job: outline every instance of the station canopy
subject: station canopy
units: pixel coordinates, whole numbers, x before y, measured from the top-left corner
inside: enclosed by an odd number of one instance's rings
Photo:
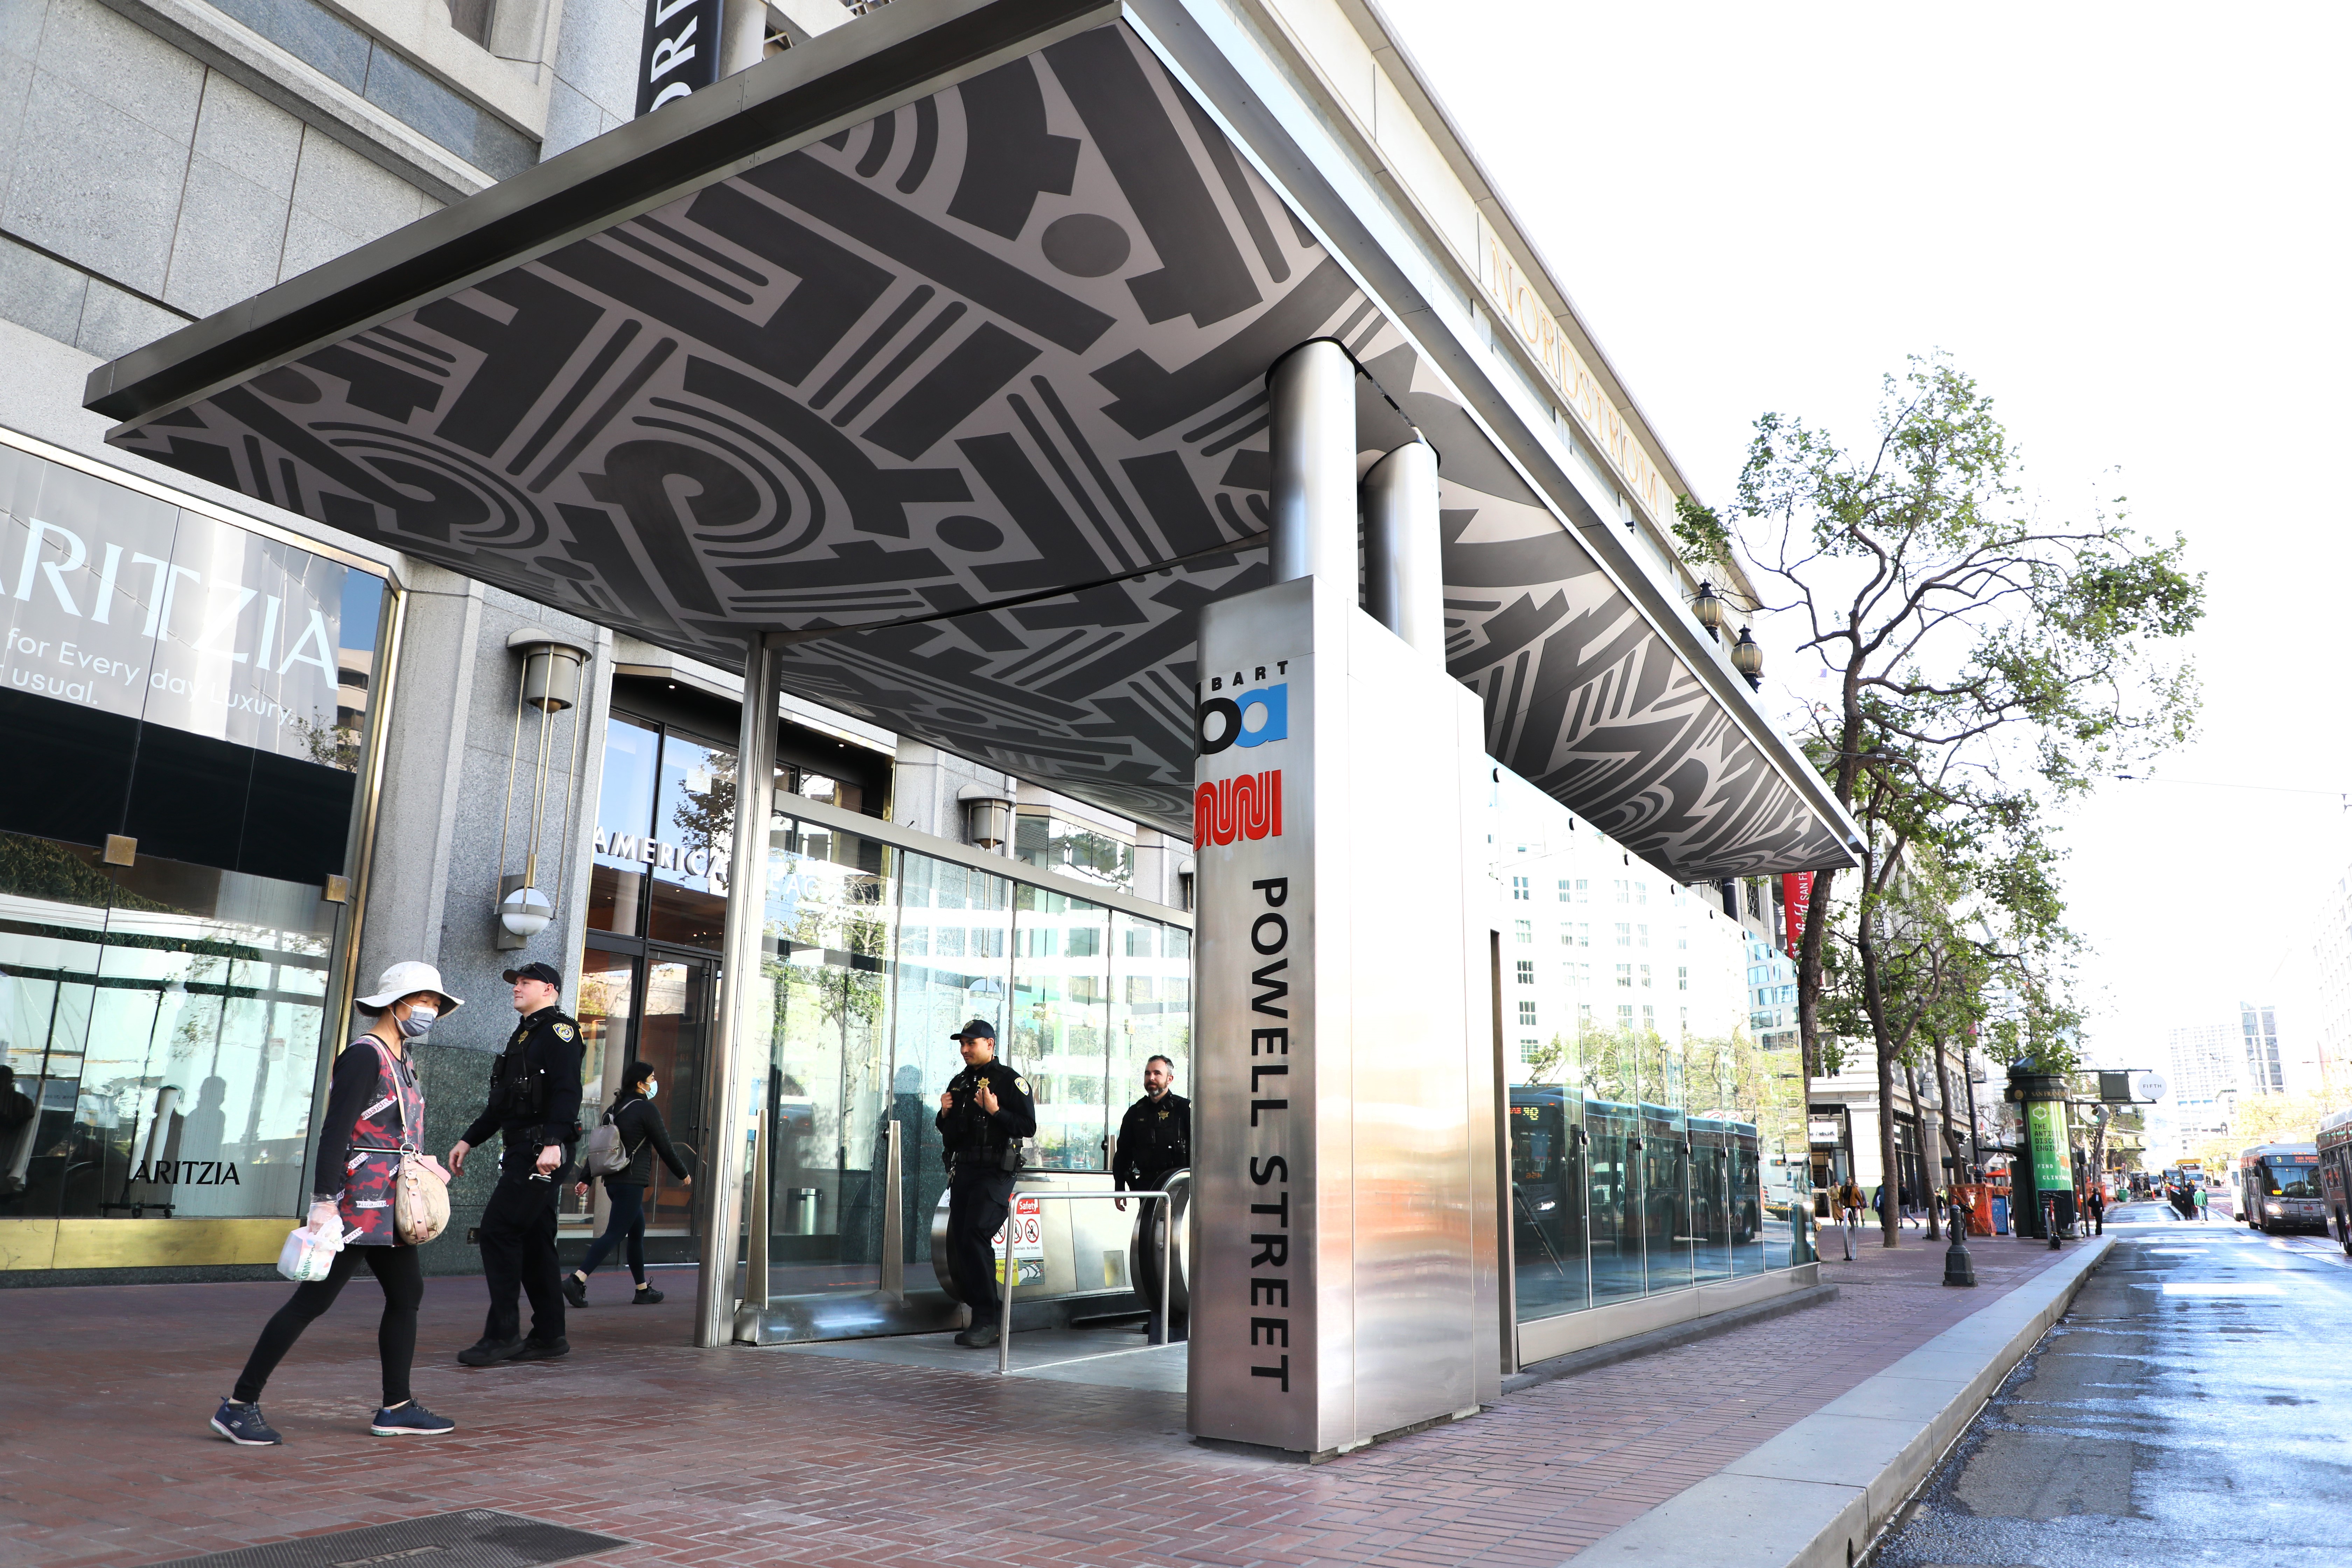
[[[1484,699],[1490,753],[1650,860],[1685,879],[1847,864],[1838,828],[1816,811],[1534,491],[1384,311],[1117,12],[1001,3],[886,9],[656,112],[97,371],[89,390],[118,447],[700,660],[741,668],[749,635],[781,632],[788,689],[1179,835],[1191,833],[1196,610],[1268,581],[1267,369],[1302,340],[1336,338],[1358,361],[1362,462],[1423,431],[1440,453],[1449,669]],[[1409,840],[1415,738],[1398,736],[1399,839]]]

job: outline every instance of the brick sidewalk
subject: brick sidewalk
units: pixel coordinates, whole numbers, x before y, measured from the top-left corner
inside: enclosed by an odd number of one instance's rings
[[[264,1403],[287,1447],[240,1449],[212,1436],[205,1423],[284,1288],[276,1284],[23,1289],[0,1293],[0,1373],[11,1418],[0,1449],[0,1565],[132,1564],[456,1509],[490,1506],[642,1542],[599,1563],[772,1563],[903,1568],[954,1564],[1555,1564],[1777,1433],[2044,1268],[2057,1254],[2004,1237],[1974,1243],[1980,1289],[1941,1288],[1942,1249],[1910,1231],[1902,1247],[1823,1267],[1843,1293],[1832,1303],[1512,1394],[1479,1416],[1309,1468],[1201,1450],[1184,1436],[1181,1396],[762,1352],[687,1349],[692,1273],[662,1270],[671,1299],[654,1309],[627,1306],[625,1273],[598,1276],[591,1311],[573,1314],[568,1362],[468,1371],[449,1358],[479,1332],[479,1281],[428,1280],[415,1384],[419,1398],[462,1426],[452,1438],[402,1441],[368,1436],[363,1420],[376,1402],[373,1284],[356,1282],[282,1366]]]

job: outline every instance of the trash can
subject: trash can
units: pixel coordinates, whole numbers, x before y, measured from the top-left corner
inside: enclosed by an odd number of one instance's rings
[[[787,1210],[790,1226],[788,1234],[809,1236],[817,1234],[819,1189],[803,1187],[791,1189]]]

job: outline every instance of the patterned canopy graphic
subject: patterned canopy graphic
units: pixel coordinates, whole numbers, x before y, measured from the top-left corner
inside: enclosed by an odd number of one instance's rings
[[[783,147],[679,197],[115,432],[117,444],[210,480],[694,657],[740,668],[750,632],[811,633],[784,650],[785,684],[799,693],[1175,832],[1192,829],[1195,610],[1212,598],[1264,584],[1269,488],[1265,372],[1286,349],[1314,336],[1343,342],[1360,363],[1359,441],[1367,460],[1422,428],[1441,454],[1450,669],[1485,698],[1491,753],[1654,862],[1687,879],[1844,864],[1838,840],[1502,457],[1438,375],[1124,23],[1083,31],[811,145]]]

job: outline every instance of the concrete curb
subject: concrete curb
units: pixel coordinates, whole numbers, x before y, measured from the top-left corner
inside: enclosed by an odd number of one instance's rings
[[[2088,1276],[2115,1245],[2116,1237],[2101,1237],[2076,1246],[2069,1258],[1946,1331],[1807,1418],[1576,1555],[1578,1568],[1688,1564],[1701,1542],[1708,1568],[1848,1568],[1966,1428],[1986,1400],[2065,1311]]]

